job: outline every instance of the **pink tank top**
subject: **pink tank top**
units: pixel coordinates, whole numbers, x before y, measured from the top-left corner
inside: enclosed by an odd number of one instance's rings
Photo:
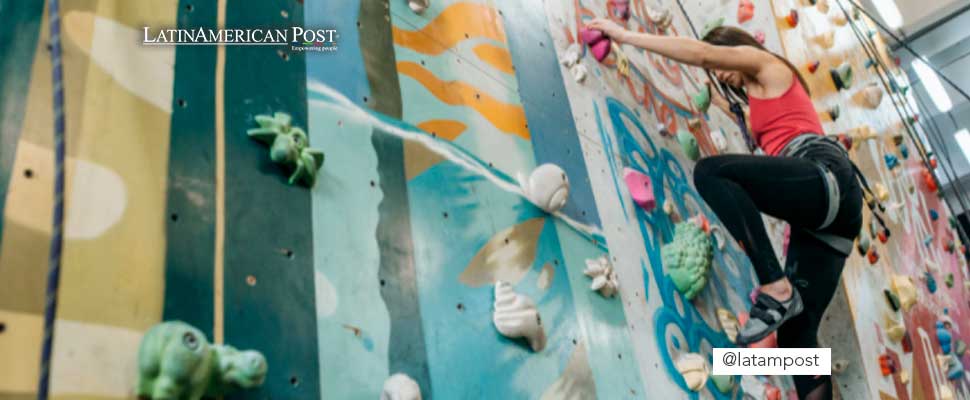
[[[797,77],[793,77],[793,82],[787,91],[778,97],[767,99],[762,99],[749,96],[750,128],[758,145],[769,155],[777,155],[787,143],[797,136],[807,133],[824,134],[818,115],[808,94],[801,84]]]

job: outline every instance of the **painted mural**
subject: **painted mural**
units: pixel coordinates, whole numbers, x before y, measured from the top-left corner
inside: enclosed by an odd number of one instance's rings
[[[718,309],[746,312],[756,281],[745,252],[727,235],[716,236],[710,283],[691,301],[678,292],[662,261],[661,247],[672,240],[676,222],[700,216],[720,226],[691,183],[693,164],[673,133],[686,132],[704,154],[749,152],[746,138],[733,116],[718,109],[700,110],[691,97],[707,83],[705,72],[624,45],[600,63],[580,43],[578,27],[593,17],[618,17],[607,0],[433,0],[420,13],[406,0],[315,1],[63,0],[62,9],[68,157],[66,236],[52,375],[52,398],[89,400],[136,398],[138,344],[151,326],[168,319],[192,324],[213,343],[260,350],[269,366],[262,386],[226,398],[379,398],[390,375],[407,374],[427,399],[626,399],[654,398],[723,399],[795,397],[790,378],[745,377],[723,392],[712,379],[693,391],[676,361],[693,352],[708,360],[712,348],[733,346],[718,321]],[[968,282],[961,241],[949,222],[949,212],[924,177],[926,145],[901,134],[909,120],[896,113],[891,94],[872,106],[862,91],[880,80],[867,59],[893,60],[878,34],[844,2],[784,0],[630,0],[628,27],[639,31],[692,37],[717,18],[762,36],[767,47],[802,67],[828,134],[854,136],[853,158],[870,180],[885,187],[890,239],[871,238],[871,251],[852,255],[820,337],[847,366],[834,376],[844,398],[937,399],[947,390],[970,397],[970,379],[951,380],[936,358],[942,351],[936,322],[950,320],[954,346],[970,331]],[[0,66],[5,75],[0,87],[0,359],[0,400],[36,397],[51,207],[53,122],[46,8],[42,2],[0,0],[0,39]],[[143,26],[194,27],[303,26],[337,29],[339,50],[327,53],[293,51],[289,46],[142,46]],[[291,184],[263,145],[245,135],[261,115],[285,112],[326,157],[312,188]],[[497,280],[534,302],[544,334],[544,349],[499,334],[493,322]],[[553,213],[536,206],[521,187],[521,177],[550,162],[561,168],[570,185],[568,203]],[[606,259],[617,274],[618,294],[610,298],[590,289],[587,260]],[[658,207],[648,212],[635,204],[622,177],[626,168],[651,179]],[[911,277],[919,301],[896,313],[884,299],[895,278]],[[827,71],[844,63],[853,65],[856,81],[850,90],[837,91]],[[765,217],[777,255],[785,255],[785,223]],[[863,29],[877,54],[868,57],[853,29]],[[894,359],[896,370],[883,375],[879,357]],[[889,338],[896,325],[906,333],[901,342]],[[800,19],[794,28],[784,18],[794,10]]]

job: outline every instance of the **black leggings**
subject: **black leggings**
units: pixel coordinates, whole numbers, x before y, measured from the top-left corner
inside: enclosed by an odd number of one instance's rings
[[[816,163],[821,163],[836,175],[840,191],[840,207],[833,222],[823,232],[851,239],[857,236],[861,227],[862,191],[851,162],[835,149],[819,148],[813,150],[804,158],[745,155],[718,155],[699,160],[694,171],[694,182],[698,191],[734,238],[738,240],[750,258],[761,284],[771,283],[788,276],[801,296],[805,307],[802,313],[786,322],[778,331],[780,347],[817,347],[817,330],[822,317],[837,287],[846,256],[805,231],[814,230],[823,223],[828,209],[828,198],[824,178]],[[760,212],[786,221],[792,226],[787,261],[783,271],[772,248]],[[824,384],[830,385],[829,377],[795,376],[795,382],[800,398],[806,398],[812,390]]]

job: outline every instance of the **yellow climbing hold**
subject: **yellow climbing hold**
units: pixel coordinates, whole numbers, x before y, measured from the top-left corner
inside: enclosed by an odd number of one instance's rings
[[[900,301],[901,308],[905,311],[908,311],[917,301],[917,292],[912,278],[908,276],[893,274],[891,281],[891,289]]]

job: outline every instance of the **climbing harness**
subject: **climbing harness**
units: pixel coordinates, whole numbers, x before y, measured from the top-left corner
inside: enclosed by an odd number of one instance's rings
[[[889,237],[890,233],[880,213],[886,209],[871,189],[867,179],[850,157],[844,146],[839,142],[828,137],[812,133],[800,135],[790,141],[779,153],[783,156],[805,158],[813,162],[819,169],[826,187],[828,206],[825,219],[819,227],[814,229],[805,229],[806,232],[822,241],[834,249],[847,256],[852,252],[853,240],[842,236],[821,232],[826,228],[830,226],[838,214],[841,196],[837,179],[832,171],[826,166],[820,162],[808,157],[813,149],[826,148],[837,150],[849,163],[853,169],[853,173],[863,189],[867,204],[873,216],[884,230],[885,234]]]

